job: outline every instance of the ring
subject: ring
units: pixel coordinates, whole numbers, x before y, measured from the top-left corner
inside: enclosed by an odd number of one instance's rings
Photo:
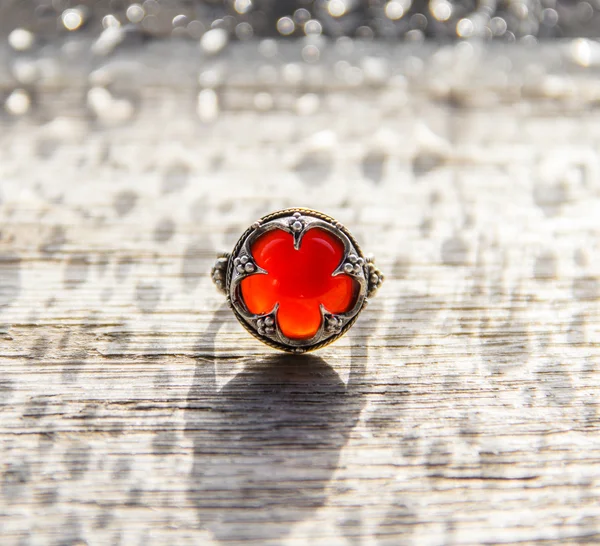
[[[356,240],[344,226],[329,216],[310,209],[294,208],[271,213],[256,222],[243,233],[231,253],[220,255],[212,269],[211,276],[218,289],[224,293],[236,317],[249,333],[270,346],[288,352],[301,353],[321,348],[336,340],[352,326],[361,311],[380,286],[384,278],[372,258],[365,258]]]

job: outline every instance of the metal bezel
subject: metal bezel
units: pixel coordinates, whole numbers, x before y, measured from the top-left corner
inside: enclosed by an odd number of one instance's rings
[[[299,208],[292,208],[279,211],[265,216],[245,231],[236,244],[228,260],[224,289],[231,307],[239,321],[246,330],[262,342],[284,351],[298,353],[308,352],[325,346],[341,337],[351,327],[366,304],[372,288],[371,280],[373,267],[370,261],[365,258],[357,242],[344,226],[330,217],[314,210]],[[318,331],[312,338],[303,340],[290,339],[283,335],[277,324],[278,304],[270,313],[263,315],[256,315],[248,311],[239,293],[239,282],[250,275],[269,273],[255,265],[250,249],[254,241],[261,235],[273,229],[280,229],[294,235],[294,247],[299,248],[305,232],[317,227],[321,228],[337,236],[344,245],[344,255],[338,267],[333,271],[332,275],[346,274],[351,276],[357,281],[359,286],[355,304],[347,313],[337,314],[330,313],[321,305],[322,322]]]

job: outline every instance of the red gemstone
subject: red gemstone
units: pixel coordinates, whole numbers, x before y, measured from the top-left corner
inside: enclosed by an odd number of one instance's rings
[[[251,252],[257,265],[268,272],[268,274],[255,274],[247,277],[241,281],[241,294],[247,308],[251,313],[259,315],[266,314],[272,311],[276,303],[279,303],[277,318],[279,327],[284,335],[291,339],[309,339],[317,333],[322,321],[320,309],[321,303],[329,313],[343,313],[348,311],[354,306],[359,288],[356,280],[345,274],[332,276],[333,271],[339,266],[344,256],[344,246],[341,240],[331,233],[320,228],[313,228],[305,232],[299,249],[294,248],[292,234],[279,229],[272,230],[258,237],[251,247]]]

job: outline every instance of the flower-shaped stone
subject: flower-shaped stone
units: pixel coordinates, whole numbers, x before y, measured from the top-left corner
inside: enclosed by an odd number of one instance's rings
[[[312,228],[305,232],[299,249],[295,249],[293,235],[280,229],[271,230],[258,237],[252,245],[251,252],[257,266],[265,270],[267,274],[260,273],[248,276],[241,281],[241,295],[248,310],[255,315],[270,314],[278,303],[277,322],[280,330],[288,339],[309,339],[317,333],[322,323],[321,304],[329,314],[346,313],[354,307],[359,290],[359,286],[356,280],[344,273],[332,275],[344,258],[344,246],[341,240],[331,233],[320,228]]]

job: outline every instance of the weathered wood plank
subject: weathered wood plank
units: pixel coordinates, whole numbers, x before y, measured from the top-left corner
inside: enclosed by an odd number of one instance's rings
[[[198,119],[198,73],[167,61],[192,57],[182,45],[153,44],[100,61],[82,54],[34,84],[32,110],[21,118],[4,114],[0,142],[0,528],[3,544],[340,544],[597,543],[600,536],[600,381],[599,124],[593,75],[565,61],[563,46],[507,50],[402,46],[393,50],[374,45],[347,55],[349,65],[362,69],[363,82],[340,79],[342,52],[325,52],[320,65],[301,66],[292,47],[262,61],[253,50],[233,48],[217,59],[196,61],[201,83],[217,76],[215,121]],[[310,357],[279,356],[246,334],[229,313],[207,276],[216,252],[229,249],[246,226],[264,213],[291,205],[323,210],[346,224],[387,274],[386,284],[347,337]],[[87,91],[110,83],[111,96],[105,105]],[[14,73],[0,78],[6,96],[13,89]],[[55,58],[54,45],[38,56]]]

